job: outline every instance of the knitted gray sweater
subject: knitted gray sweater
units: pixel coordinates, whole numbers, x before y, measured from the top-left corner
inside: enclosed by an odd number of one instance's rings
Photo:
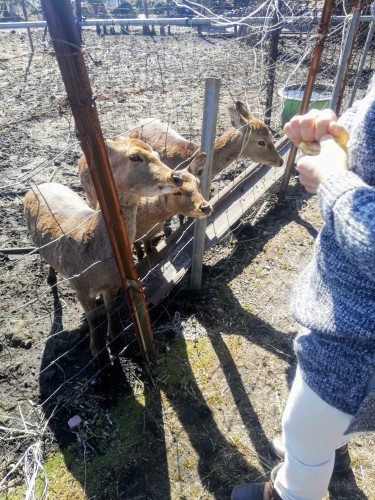
[[[340,121],[350,130],[349,155],[349,171],[344,174],[333,174],[320,184],[318,191],[319,206],[324,223],[315,243],[313,259],[300,276],[293,291],[291,309],[293,316],[303,327],[295,341],[295,350],[304,380],[323,400],[344,412],[355,415],[366,398],[366,407],[375,402],[375,391],[366,397],[366,385],[375,368],[375,130],[375,78],[366,97],[343,115]],[[375,429],[375,412],[366,411],[366,426]]]

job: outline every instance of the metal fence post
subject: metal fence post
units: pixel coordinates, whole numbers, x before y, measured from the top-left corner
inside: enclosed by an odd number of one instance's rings
[[[321,20],[318,26],[318,34],[312,57],[311,63],[307,79],[304,93],[301,105],[300,113],[303,114],[307,112],[312,93],[313,87],[318,69],[322,51],[323,51],[325,39],[327,34],[334,4],[334,0],[325,0]],[[287,163],[283,177],[280,190],[278,196],[278,201],[280,202],[284,200],[291,175],[293,163],[294,163],[297,151],[297,147],[293,144],[289,152]]]
[[[375,31],[375,19],[373,19],[370,24],[365,44],[357,71],[355,80],[353,86],[352,93],[347,107],[351,107],[354,101],[355,97],[359,84],[359,80],[361,76],[366,60],[374,35]],[[371,6],[371,14],[374,18],[375,14],[375,1]]]
[[[282,29],[282,24],[280,24],[280,14],[283,1],[279,0],[275,4],[275,9],[272,21],[272,30],[270,36],[270,47],[268,57],[269,61],[268,65],[267,84],[265,112],[265,124],[269,126],[271,122],[271,118],[273,99],[274,87],[276,75],[276,66],[278,54],[278,47],[280,36]]]
[[[345,89],[348,70],[353,49],[354,41],[360,19],[360,7],[361,3],[360,0],[356,0],[354,6],[353,5],[352,17],[350,21],[348,32],[342,56],[339,62],[339,70],[337,74],[333,92],[330,103],[331,109],[335,110],[336,114],[339,114],[343,98],[343,94]]]
[[[203,173],[201,179],[201,192],[206,199],[209,199],[211,180],[212,165],[218,108],[221,79],[215,78],[207,78],[205,88],[205,96],[201,145],[201,150],[207,154]],[[194,240],[192,262],[191,282],[190,289],[200,289],[201,285],[201,279],[205,241],[207,220],[198,218],[195,222],[194,233]]]
[[[26,7],[25,2],[25,0],[21,0],[21,7],[23,12],[24,18],[27,23],[28,20],[28,16]],[[32,36],[30,28],[28,26],[27,30],[29,42],[31,48],[31,52],[34,53],[34,48]]]

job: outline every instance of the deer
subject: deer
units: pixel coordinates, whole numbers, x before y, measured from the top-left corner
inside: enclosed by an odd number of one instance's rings
[[[134,242],[134,246],[138,260],[141,260],[144,256],[144,252],[142,248],[142,244],[147,255],[151,252],[154,239],[164,231],[164,222],[176,214],[191,218],[207,218],[212,212],[212,207],[203,197],[200,190],[200,182],[199,177],[203,171],[205,160],[205,155],[201,155],[200,162],[196,161],[195,164],[194,175],[186,169],[179,171],[190,173],[189,182],[185,182],[178,192],[171,195],[167,195],[152,197],[141,197],[138,204],[136,227],[136,238]]]
[[[234,107],[230,106],[228,110],[232,126],[215,140],[212,165],[211,180],[238,158],[247,157],[256,162],[268,164],[275,167],[283,166],[283,160],[273,143],[272,136],[267,126],[261,121],[253,117],[247,105],[238,100]],[[142,121],[130,131],[130,137],[142,139],[158,152],[162,161],[173,169],[180,169],[188,163],[187,170],[196,175],[201,173],[200,165],[203,153],[199,151],[199,145],[186,139],[171,128],[169,124],[156,119],[149,118]],[[144,222],[153,210],[151,203],[145,203],[138,208],[137,225],[142,225],[144,230],[146,229]],[[146,252],[150,251],[149,240],[157,234],[149,224],[150,234],[145,238],[146,246]],[[181,225],[187,214],[178,211]]]
[[[238,100],[234,106],[230,106],[228,110],[232,126],[215,140],[214,147],[211,178],[215,177],[223,170],[238,158],[247,157],[256,162],[268,164],[275,167],[283,166],[283,160],[273,143],[272,136],[267,126],[261,121],[253,117],[246,104]],[[129,136],[143,140],[159,153],[161,160],[172,169],[178,169],[186,165],[186,161],[190,161],[189,169],[194,172],[194,163],[199,157],[199,145],[186,139],[171,128],[169,124],[156,119],[149,118],[142,121],[131,130]]]
[[[75,292],[87,319],[90,331],[90,349],[93,356],[102,360],[108,358],[105,335],[101,334],[99,327],[101,321],[96,304],[96,297],[102,294],[108,322],[108,336],[111,341],[116,338],[114,315],[116,304],[116,297],[121,286],[121,282],[105,224],[98,201],[94,210],[76,193],[66,186],[51,182],[32,187],[26,194],[24,200],[24,211],[29,234],[44,260],[63,277],[68,280],[71,287]],[[184,183],[185,175],[172,170],[160,161],[158,154],[142,141],[130,138],[122,141],[107,140],[106,144],[110,163],[130,244],[135,239],[137,203],[141,196],[165,195],[175,193]],[[86,157],[82,156],[79,161],[80,166],[87,165]]]
[[[138,261],[144,257],[144,252],[142,248],[142,242],[146,253],[150,253],[152,249],[152,242],[163,230],[164,221],[176,214],[180,214],[187,217],[196,218],[206,218],[211,214],[212,208],[208,202],[204,199],[201,193],[199,177],[203,171],[206,156],[203,152],[194,162],[194,166],[190,166],[185,169],[179,171],[184,181],[182,185],[176,193],[159,196],[147,197],[143,196],[138,199],[135,235],[134,247]],[[91,207],[95,207],[97,203],[97,197],[88,167],[86,162],[79,162],[78,168],[80,182],[87,196],[88,202]],[[129,140],[127,139],[118,137],[118,142]]]
[[[238,157],[250,157],[255,161],[269,164],[276,167],[282,166],[283,160],[273,144],[271,133],[266,125],[252,116],[247,106],[238,100],[235,105],[228,108],[232,126],[215,140],[212,167],[212,178],[223,170]],[[205,153],[199,151],[199,145],[189,141],[172,129],[168,124],[157,119],[144,119],[130,131],[130,137],[141,139],[148,143],[159,155],[162,161],[171,168],[176,170],[186,167],[181,171],[187,171],[198,177],[202,174],[205,157]],[[169,219],[174,215],[179,214],[181,224],[184,216],[190,217],[195,215],[186,210],[186,203],[190,204],[186,196],[176,197],[172,195],[166,195],[161,202],[157,197],[150,200],[140,200],[137,215],[137,221],[136,240],[142,239],[147,253],[152,250],[152,241],[160,231],[161,223]],[[80,171],[80,181],[89,198],[94,191],[89,173]],[[136,241],[135,247],[138,259],[143,257],[141,241]],[[93,198],[90,203],[96,203]],[[116,137],[121,140],[123,136]]]

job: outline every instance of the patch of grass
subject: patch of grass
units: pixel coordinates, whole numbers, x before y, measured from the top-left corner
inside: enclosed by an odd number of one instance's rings
[[[48,498],[58,498],[64,500],[69,500],[73,498],[84,498],[85,496],[84,492],[80,483],[69,471],[66,465],[64,454],[60,452],[51,455],[44,461],[44,467],[48,482]],[[8,493],[5,497],[8,500],[18,500],[25,497],[26,491],[27,490],[26,486],[21,486]],[[35,498],[42,498],[45,482],[44,474],[39,473],[36,483],[35,494]]]
[[[188,382],[191,377],[189,364],[187,358],[186,346],[187,342],[182,338],[177,338],[173,344],[173,348],[169,352],[161,353],[158,356],[157,362],[153,368],[153,375],[159,380],[166,383],[166,384],[175,388],[179,388],[184,382]],[[192,344],[196,343],[190,342]]]
[[[247,312],[254,313],[254,309],[252,305],[248,302],[246,301],[242,303],[242,306]]]
[[[192,460],[188,457],[186,457],[182,462],[182,466],[187,470],[193,470],[196,466],[196,462]]]

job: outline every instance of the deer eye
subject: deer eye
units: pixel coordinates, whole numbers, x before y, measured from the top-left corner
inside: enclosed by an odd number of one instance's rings
[[[258,145],[259,145],[263,147],[265,147],[266,143],[265,145],[265,141],[261,140],[259,142],[258,140]]]
[[[131,156],[130,154],[130,158],[132,161],[141,162],[142,160],[142,158],[137,154],[132,154]]]

